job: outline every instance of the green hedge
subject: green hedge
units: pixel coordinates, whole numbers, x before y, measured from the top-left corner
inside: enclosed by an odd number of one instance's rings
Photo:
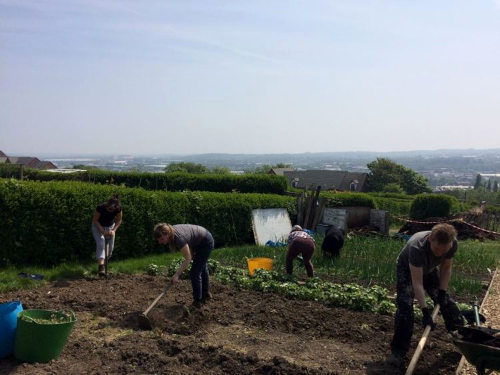
[[[408,216],[410,211],[410,207],[414,197],[409,195],[404,194],[386,193],[370,193],[378,209],[388,211],[390,218],[390,222],[391,224],[396,222],[394,218],[402,216]]]
[[[410,218],[415,219],[420,219],[438,217],[447,217],[453,212],[459,211],[460,205],[457,199],[451,196],[442,194],[420,194],[415,197],[410,208]]]
[[[0,179],[0,246],[0,266],[7,264],[35,264],[52,265],[67,261],[84,261],[93,259],[95,252],[95,244],[91,232],[91,219],[96,206],[116,193],[120,193],[124,216],[123,223],[117,234],[114,257],[125,258],[166,250],[155,244],[152,238],[152,230],[155,223],[161,222],[198,224],[207,228],[213,233],[217,246],[247,243],[254,241],[251,226],[251,209],[286,207],[293,218],[296,213],[296,201],[293,197],[265,194],[249,194],[202,192],[172,192],[150,191],[143,189],[89,184],[80,182],[40,182]]]
[[[331,193],[325,192],[320,194],[320,196],[326,198],[328,207],[337,207],[360,206],[368,207],[372,208],[376,208],[375,202],[371,196],[365,193],[341,192],[335,193]]]
[[[201,174],[179,173],[156,173],[134,172],[118,172],[95,169],[82,172],[66,173],[49,172],[41,170],[26,168],[23,173],[25,179],[39,181],[77,181],[90,182],[98,184],[105,184],[122,185],[126,187],[138,187],[150,190],[179,191],[189,190],[195,191],[232,192],[251,193],[284,194],[287,187],[286,177],[266,174],[246,174],[242,175],[226,174]],[[7,178],[19,178],[19,166],[0,166],[0,177]]]

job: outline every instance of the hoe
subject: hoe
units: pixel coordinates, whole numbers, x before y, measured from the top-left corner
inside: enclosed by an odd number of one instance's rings
[[[167,285],[162,292],[151,304],[144,312],[139,315],[138,320],[139,327],[142,329],[150,330],[152,329],[152,325],[147,315],[150,311],[157,303],[166,293],[168,289],[168,285]]]

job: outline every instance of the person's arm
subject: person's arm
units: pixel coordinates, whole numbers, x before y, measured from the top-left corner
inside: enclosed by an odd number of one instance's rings
[[[122,223],[123,211],[120,211],[116,216],[115,221],[115,225],[113,229],[114,230],[111,230],[109,234],[113,236],[114,236],[117,230],[121,224]]]
[[[441,265],[439,266],[440,272],[440,276],[439,289],[446,291],[447,291],[448,287],[448,284],[451,277],[452,263],[452,258],[448,258],[450,259],[445,259]]]
[[[425,295],[425,291],[423,285],[423,271],[422,267],[416,267],[410,264],[409,266],[412,280],[412,284],[414,292],[416,298],[420,308],[425,308],[426,306]]]
[[[180,277],[184,271],[189,265],[192,259],[191,252],[188,244],[185,245],[185,246],[181,248],[181,252],[184,257],[184,261],[178,269],[171,279],[171,283],[173,284],[177,283]]]
[[[103,235],[106,235],[106,232],[102,226],[99,222],[99,219],[101,214],[97,211],[95,211],[93,217],[93,222],[97,228],[99,232]]]

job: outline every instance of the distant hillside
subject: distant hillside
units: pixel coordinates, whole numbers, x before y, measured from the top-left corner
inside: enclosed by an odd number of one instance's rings
[[[473,149],[453,150],[415,150],[403,152],[371,152],[363,151],[341,152],[295,153],[275,154],[232,154],[216,153],[189,155],[176,155],[172,154],[158,155],[63,155],[45,154],[39,155],[45,159],[50,160],[60,167],[70,167],[76,164],[82,164],[93,165],[103,169],[122,170],[137,170],[161,172],[168,163],[183,161],[203,164],[209,168],[217,166],[225,166],[235,171],[253,170],[263,164],[274,165],[281,163],[289,164],[298,169],[331,169],[346,170],[356,172],[368,172],[366,164],[380,157],[388,158],[425,176],[432,186],[443,185],[470,185],[474,183],[475,176],[479,173],[500,173],[500,148],[480,150]]]

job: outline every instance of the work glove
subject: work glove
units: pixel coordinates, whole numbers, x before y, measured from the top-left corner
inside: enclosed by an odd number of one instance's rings
[[[469,325],[475,324],[475,314],[473,309],[469,309],[471,310],[465,310],[461,311],[462,315],[466,320]],[[486,319],[484,315],[480,313],[478,313],[480,321],[480,323],[485,323]]]
[[[434,330],[436,326],[436,325],[432,319],[432,315],[431,310],[427,307],[423,308],[422,309],[422,324],[424,328],[428,325],[431,327],[431,330]]]
[[[440,305],[441,309],[446,306],[448,305],[449,300],[449,296],[446,290],[440,289],[439,289],[437,298],[438,302]]]
[[[451,332],[456,330],[460,327],[464,327],[464,319],[462,314],[456,303],[450,302],[441,310],[445,323],[446,329]]]

